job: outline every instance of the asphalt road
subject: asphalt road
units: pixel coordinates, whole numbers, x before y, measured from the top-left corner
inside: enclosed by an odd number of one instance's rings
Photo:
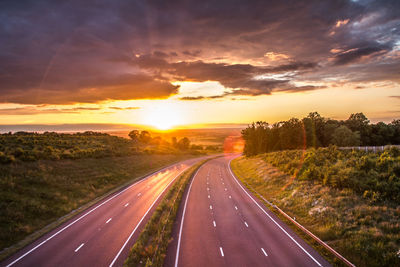
[[[192,159],[168,167],[135,183],[115,193],[46,234],[5,261],[0,264],[2,266],[117,266],[121,267],[129,252],[129,248],[133,245],[157,204],[161,200],[161,196],[178,175],[201,159]]]
[[[187,194],[183,199],[183,208],[175,225],[175,233],[174,240],[168,248],[165,266],[248,266],[331,266],[328,262],[300,238],[287,226],[250,193],[232,174],[229,165],[232,155],[212,160],[202,166],[192,181]]]

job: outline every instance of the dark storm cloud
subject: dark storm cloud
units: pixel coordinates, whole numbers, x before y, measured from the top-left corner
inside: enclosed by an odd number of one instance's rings
[[[217,81],[227,88],[227,93],[250,95],[269,94],[274,91],[286,91],[315,90],[321,87],[311,85],[301,88],[293,85],[295,81],[312,77],[314,82],[334,77],[362,82],[387,80],[399,82],[398,66],[400,58],[396,53],[400,48],[400,1],[358,0],[263,1],[151,1],[95,0],[83,1],[74,0],[64,1],[37,0],[27,1],[2,0],[0,6],[0,102],[59,104],[147,98],[166,98],[178,92],[178,87],[170,83],[177,80]],[[259,79],[255,76],[285,72],[293,72],[280,79],[270,77]],[[267,53],[286,55],[276,62],[263,56]],[[229,62],[246,62],[246,64],[234,64]],[[363,66],[354,66],[361,62]]]
[[[335,56],[334,59],[334,64],[337,65],[342,65],[351,63],[357,61],[363,57],[368,56],[375,54],[375,55],[379,54],[386,53],[388,52],[390,48],[386,46],[381,46],[377,45],[379,46],[373,46],[357,48],[351,49],[350,51],[346,51]]]

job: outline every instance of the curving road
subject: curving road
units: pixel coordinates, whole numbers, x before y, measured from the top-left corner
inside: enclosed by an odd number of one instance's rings
[[[115,193],[46,234],[5,261],[0,264],[2,266],[121,266],[129,253],[129,249],[134,243],[143,227],[150,216],[161,196],[166,190],[184,170],[202,159],[201,158],[189,160],[170,166],[143,179]]]
[[[229,162],[235,156],[228,156],[212,160],[202,166],[192,181],[187,194],[184,198],[184,205],[176,223],[174,240],[168,248],[165,266],[205,266],[209,267],[216,266],[331,266],[328,262],[300,238],[287,226],[250,193],[233,175],[229,167]]]

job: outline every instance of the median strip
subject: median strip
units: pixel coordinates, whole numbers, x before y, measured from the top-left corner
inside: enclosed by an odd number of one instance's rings
[[[184,192],[191,179],[196,172],[208,159],[197,164],[186,171],[179,177],[175,183],[169,190],[147,224],[134,245],[131,249],[128,257],[123,266],[162,266],[165,258],[166,252],[171,236],[173,226],[182,198]]]

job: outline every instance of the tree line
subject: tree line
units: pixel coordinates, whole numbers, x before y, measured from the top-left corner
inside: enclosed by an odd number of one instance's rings
[[[400,119],[394,120],[388,124],[381,122],[374,124],[370,123],[369,119],[362,113],[351,114],[347,120],[336,120],[322,117],[318,112],[312,112],[302,119],[294,118],[272,124],[262,121],[254,122],[246,128],[242,130],[242,136],[245,141],[244,154],[248,156],[269,152],[283,150],[299,149],[326,147],[330,145],[343,146],[379,146],[391,144],[400,144]]]

